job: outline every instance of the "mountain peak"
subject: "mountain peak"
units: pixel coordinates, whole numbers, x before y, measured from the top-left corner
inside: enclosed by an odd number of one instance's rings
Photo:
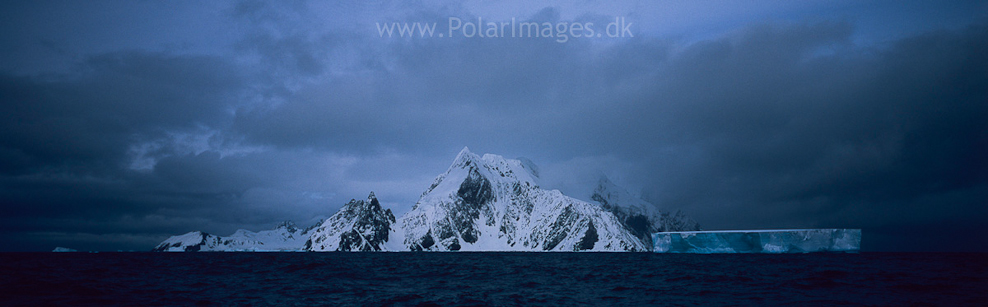
[[[382,209],[378,200],[372,191],[366,200],[352,200],[331,217],[327,219],[311,234],[303,247],[304,250],[315,251],[379,251],[386,248],[384,244],[388,241],[395,218],[390,209]]]
[[[681,212],[672,213],[659,211],[651,204],[615,185],[600,171],[596,177],[582,178],[577,195],[590,198],[583,200],[568,196],[557,190],[542,189],[538,183],[538,167],[528,159],[508,159],[496,154],[476,155],[464,147],[445,173],[440,174],[409,211],[397,220],[391,209],[384,209],[372,190],[364,200],[352,199],[330,217],[302,230],[288,220],[275,229],[256,232],[240,230],[230,236],[223,237],[197,232],[171,237],[159,244],[154,251],[231,251],[286,250],[329,251],[431,250],[497,251],[576,251],[585,250],[608,251],[643,251],[652,249],[651,233],[665,231],[699,230],[699,226]]]
[[[465,146],[457,155],[449,169],[460,168],[467,168],[471,166],[478,166],[482,163],[481,158],[477,155],[473,153]]]
[[[469,149],[469,148],[465,146],[457,155],[454,161],[458,161],[460,160],[469,158],[474,155]]]
[[[630,232],[621,220],[601,206],[567,196],[556,190],[544,190],[538,186],[538,168],[529,159],[507,159],[497,154],[485,154],[481,157],[464,149],[446,172],[438,176],[431,187],[422,195],[414,208],[399,219],[404,247],[413,250],[519,251],[525,250],[560,251],[593,250],[647,250],[648,246]]]

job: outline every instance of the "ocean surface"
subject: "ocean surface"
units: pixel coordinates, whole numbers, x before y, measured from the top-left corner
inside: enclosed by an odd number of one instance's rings
[[[827,254],[718,254],[714,255],[631,253],[448,253],[0,253],[0,306],[73,305],[483,305],[887,305],[988,306],[988,254],[898,253]]]

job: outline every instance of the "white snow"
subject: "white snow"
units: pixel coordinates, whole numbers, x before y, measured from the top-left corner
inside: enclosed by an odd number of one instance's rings
[[[383,209],[372,191],[365,200],[352,200],[345,205],[313,231],[305,245],[306,251],[387,251],[392,246],[388,244],[394,229],[395,218],[389,209]],[[387,231],[386,235],[381,232]],[[381,238],[389,240],[385,241]]]
[[[564,195],[557,190],[543,190],[538,185],[537,168],[530,162],[508,159],[492,154],[486,154],[480,157],[463,148],[448,170],[437,177],[433,184],[421,197],[412,210],[401,217],[398,222],[402,233],[395,232],[389,242],[405,242],[406,249],[415,247],[417,241],[428,233],[435,239],[434,249],[442,250],[454,241],[460,245],[462,251],[546,251],[545,243],[560,239],[554,246],[548,247],[549,251],[573,251],[584,236],[592,221],[599,237],[592,250],[647,250],[647,246],[623,229],[614,215],[599,206]],[[472,172],[489,181],[494,198],[480,208],[479,218],[468,221],[470,227],[480,233],[475,243],[463,239],[463,225],[454,220],[456,213],[452,211],[461,199],[457,192]],[[454,236],[440,239],[439,233],[452,232]]]
[[[198,251],[300,251],[308,237],[309,233],[302,229],[298,229],[294,224],[286,223],[275,229],[256,232],[240,229],[230,236],[222,237],[196,231],[177,236],[173,236],[160,243],[155,250],[164,251],[185,251],[190,247],[198,246]]]
[[[323,222],[319,227],[315,229],[310,236],[313,251],[336,251],[339,246],[340,240],[339,236],[346,231],[353,229],[356,219],[350,216],[344,216],[344,212],[345,207]]]
[[[649,232],[659,230],[699,230],[697,224],[680,212],[673,215],[660,211],[653,205],[631,194],[602,177],[579,198],[570,197],[557,190],[540,188],[538,166],[526,159],[508,159],[494,154],[476,155],[464,147],[447,170],[438,176],[409,212],[391,223],[387,241],[382,243],[378,232],[375,246],[387,251],[406,251],[421,248],[434,251],[454,249],[457,244],[462,251],[645,251],[653,249]],[[294,224],[280,226],[273,230],[254,232],[242,229],[229,236],[222,237],[197,231],[168,238],[155,249],[161,251],[297,251],[305,249],[316,251],[336,251],[343,235],[355,229],[362,238],[347,240],[367,244],[375,226],[357,225],[357,218],[366,214],[368,209],[345,206],[326,221],[306,230],[297,229]],[[426,237],[432,237],[434,244],[427,244]]]

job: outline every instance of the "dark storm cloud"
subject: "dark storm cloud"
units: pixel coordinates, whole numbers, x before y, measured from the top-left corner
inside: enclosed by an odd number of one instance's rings
[[[924,224],[946,224],[952,220],[968,227],[931,228],[918,239],[928,242],[944,237],[944,247],[963,245],[986,231],[982,223],[988,216],[983,204],[988,192],[988,171],[984,157],[988,156],[987,94],[983,84],[988,84],[988,60],[985,56],[987,35],[985,27],[972,27],[956,32],[932,32],[892,43],[886,46],[864,48],[846,45],[847,26],[826,24],[813,27],[754,27],[734,37],[697,44],[686,50],[670,67],[676,77],[667,90],[656,93],[653,112],[662,124],[641,124],[642,129],[655,128],[651,144],[667,144],[668,152],[657,152],[650,163],[655,164],[653,184],[659,202],[686,204],[702,219],[724,228],[769,227],[863,227],[884,237],[910,226],[900,225],[905,218]],[[890,248],[894,244],[876,239],[875,248]],[[907,247],[909,239],[900,236],[895,243]]]
[[[387,41],[390,52],[381,55],[390,66],[345,80],[334,80],[306,90],[274,109],[240,115],[237,125],[255,140],[288,146],[338,146],[368,149],[387,147],[411,151],[479,143],[503,151],[537,153],[553,160],[588,155],[615,154],[641,167],[629,177],[646,184],[646,194],[665,207],[686,209],[714,228],[805,227],[863,227],[880,237],[896,231],[904,219],[933,225],[961,221],[972,229],[988,216],[982,207],[986,189],[986,98],[985,29],[979,26],[927,33],[882,45],[856,45],[853,41],[854,25],[847,21],[753,25],[719,38],[682,46],[650,39],[637,39],[602,47],[578,42],[566,44],[526,40]],[[940,236],[970,238],[965,232],[950,232],[953,228],[931,229],[922,240]],[[909,248],[902,238],[896,243],[874,243],[879,248]]]
[[[1,170],[11,174],[64,164],[65,167],[87,167],[104,168],[118,162],[133,138],[148,137],[169,130],[191,129],[198,125],[217,121],[228,103],[223,95],[242,83],[233,67],[223,61],[206,57],[181,57],[133,52],[97,56],[88,60],[78,74],[57,76],[35,77],[3,76],[0,85],[3,95],[0,142],[4,155],[8,157]]]
[[[285,102],[269,109],[256,109],[237,114],[236,129],[252,140],[290,147],[322,147],[369,150],[382,147],[413,151],[455,148],[481,140],[492,148],[517,148],[520,144],[540,152],[539,146],[545,139],[570,137],[565,132],[581,125],[587,110],[613,104],[614,87],[639,85],[638,74],[645,74],[637,60],[653,63],[664,56],[666,46],[659,43],[643,42],[632,45],[596,46],[587,41],[574,41],[564,44],[548,39],[456,39],[408,40],[363,36],[349,41],[346,45],[312,45],[327,48],[359,51],[360,56],[350,59],[359,65],[355,71],[308,85],[284,98]],[[552,8],[543,10],[526,20],[559,22],[559,15]],[[446,22],[433,14],[412,14],[427,22]],[[559,148],[567,152],[586,147],[581,145]]]
[[[193,131],[199,127],[220,124],[230,105],[229,94],[245,83],[236,68],[224,60],[206,56],[179,56],[142,52],[123,52],[90,57],[74,73],[33,77],[4,75],[0,81],[1,112],[0,147],[2,182],[0,197],[4,231],[45,230],[78,230],[77,224],[91,224],[87,231],[112,232],[115,220],[129,214],[147,214],[155,211],[157,206],[171,206],[188,202],[169,197],[169,193],[197,192],[175,184],[189,185],[193,172],[209,170],[212,176],[230,175],[203,186],[222,191],[203,191],[199,194],[230,193],[221,183],[237,181],[239,177],[222,170],[223,163],[178,164],[166,159],[152,175],[135,173],[127,169],[130,157],[127,152],[133,144],[157,139],[169,132]],[[185,169],[171,171],[177,165]],[[186,174],[186,179],[173,175]]]
[[[305,224],[328,215],[347,200],[374,191],[390,207],[406,210],[463,145],[479,152],[530,157],[550,174],[589,174],[595,168],[637,189],[664,209],[684,209],[707,228],[836,227],[865,228],[866,250],[978,249],[962,241],[988,243],[976,235],[986,230],[988,189],[988,108],[987,29],[982,25],[904,35],[905,39],[860,42],[860,22],[835,17],[819,21],[765,22],[684,39],[645,35],[650,29],[636,29],[637,37],[621,39],[574,39],[562,44],[550,39],[408,39],[378,37],[373,22],[434,21],[444,25],[448,16],[470,19],[499,12],[472,12],[463,6],[390,4],[334,5],[324,9],[308,3],[239,2],[221,10],[223,17],[209,22],[234,32],[195,36],[194,42],[223,37],[212,52],[162,51],[142,43],[129,52],[81,45],[92,53],[67,55],[72,68],[44,74],[25,74],[14,68],[0,75],[0,244],[11,250],[45,250],[56,244],[85,249],[148,249],[166,236],[199,229],[227,235],[237,228],[259,230],[289,218]],[[527,12],[520,20],[563,22],[567,8],[549,7]],[[574,20],[604,25],[615,16],[577,14]],[[33,63],[56,57],[44,52]]]

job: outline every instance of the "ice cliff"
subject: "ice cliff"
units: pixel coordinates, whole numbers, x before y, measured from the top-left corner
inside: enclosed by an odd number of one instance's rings
[[[788,229],[786,230],[746,230],[724,231],[674,232],[657,233],[653,234],[654,251],[662,253],[795,253],[818,252],[856,252],[860,250],[861,229]]]

